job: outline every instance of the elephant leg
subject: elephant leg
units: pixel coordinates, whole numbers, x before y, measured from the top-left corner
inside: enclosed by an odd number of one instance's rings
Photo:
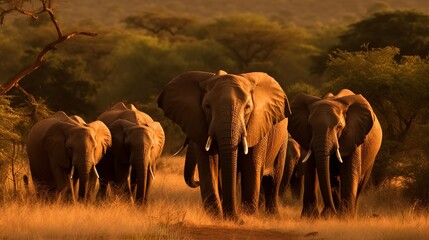
[[[68,200],[73,199],[73,196],[68,196],[65,194],[71,190],[71,188],[69,178],[68,174],[67,174],[65,169],[60,166],[56,164],[51,164],[51,168],[54,178],[56,186],[56,192],[62,196],[67,196]]]
[[[331,184],[331,190],[335,207],[338,209],[340,208],[341,201],[340,184],[340,177],[338,176],[331,176],[330,180]]]
[[[303,204],[303,208],[301,214],[302,217],[315,218],[319,217],[317,193],[318,195],[318,180],[317,175],[314,158],[310,156],[310,158],[307,162],[307,164],[304,176],[304,189]]]
[[[97,176],[93,170],[92,170],[89,176],[89,190],[88,192],[89,196],[88,200],[91,202],[94,202],[96,199],[99,189],[100,185],[99,180]]]
[[[340,168],[341,188],[341,198],[340,215],[345,216],[354,216],[356,208],[356,203],[358,188],[359,181],[361,172],[360,149],[361,148],[357,148],[357,149],[352,155],[345,158],[342,163]]]
[[[365,173],[363,177],[361,182],[358,187],[358,190],[356,198],[356,203],[358,199],[360,195],[360,194],[365,187],[368,183],[370,178],[373,167],[373,163]]]
[[[303,175],[299,175],[296,170],[293,173],[292,177],[291,177],[289,185],[291,190],[292,196],[295,199],[300,199],[303,187],[304,177]],[[281,190],[280,188],[279,196],[281,196]]]
[[[238,164],[241,174],[241,189],[242,195],[241,201],[243,208],[243,210],[249,214],[255,213],[258,207],[259,197],[261,185],[262,171],[262,163],[264,159],[262,158],[262,154],[258,154],[258,149],[252,147],[247,155],[243,155],[240,153]]]
[[[98,200],[105,199],[107,194],[108,183],[107,179],[101,178],[99,180],[99,189],[98,194],[97,196]]]
[[[130,165],[129,164],[115,163],[115,171],[114,190],[112,189],[114,191],[118,194],[125,197],[131,196],[133,200],[133,196],[132,187],[128,186],[127,180],[129,176],[129,169]],[[131,174],[131,181],[135,183],[135,174]],[[132,172],[135,172],[135,169],[132,169]]]
[[[198,170],[200,182],[200,188],[204,209],[211,214],[215,216],[222,217],[222,212],[221,203],[218,190],[218,155],[209,155],[201,149],[197,151]]]
[[[292,176],[294,176],[294,164],[291,159],[286,159],[284,168],[283,175],[280,185],[279,192],[279,196],[284,199],[288,188],[292,183]]]
[[[282,146],[275,160],[273,170],[273,174],[268,176],[263,176],[262,181],[262,185],[264,189],[265,193],[265,208],[267,213],[272,214],[279,214],[278,204],[279,192],[280,185],[282,180],[283,174],[285,167],[285,162],[287,146],[287,140]]]
[[[152,183],[154,179],[153,179],[151,174],[149,172],[147,175],[147,183],[146,190],[145,199],[143,199],[143,203],[147,203],[148,197],[148,196],[150,193]]]

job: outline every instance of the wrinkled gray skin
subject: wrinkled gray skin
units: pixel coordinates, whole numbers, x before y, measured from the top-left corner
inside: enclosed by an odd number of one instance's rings
[[[121,102],[100,115],[98,119],[106,124],[110,130],[112,135],[112,146],[97,166],[100,174],[100,189],[101,195],[105,194],[107,184],[110,180],[123,190],[127,189],[133,198],[135,187],[135,203],[144,205],[147,201],[151,185],[155,177],[156,164],[161,155],[165,141],[164,131],[159,122],[155,122],[149,115],[136,109],[132,103],[128,106]],[[130,166],[132,170],[130,176]]]
[[[90,189],[95,189],[98,180],[95,166],[111,145],[111,137],[110,132],[104,123],[100,121],[96,121],[86,124],[84,120],[77,116],[68,117],[64,112],[57,112],[51,117],[40,121],[35,124],[30,131],[27,140],[27,149],[32,177],[38,194],[42,196],[46,193],[50,199],[56,194],[65,192],[67,190],[74,189],[73,185],[79,179],[79,191],[78,195],[80,200],[87,200]],[[69,180],[73,174],[73,183]],[[74,165],[74,172],[70,173]]]
[[[288,139],[288,144],[286,156],[285,165],[283,176],[280,186],[279,195],[281,198],[285,198],[286,191],[290,187],[292,195],[295,199],[299,199],[301,195],[303,189],[305,165],[302,161],[305,156],[307,152],[303,149],[300,146],[290,135]]]
[[[336,95],[328,94],[323,98],[306,95],[298,95],[291,104],[293,114],[290,120],[288,129],[293,138],[305,149],[311,151],[307,164],[305,175],[305,181],[302,216],[319,217],[317,194],[317,188],[320,187],[324,204],[322,216],[333,216],[337,215],[345,217],[355,215],[359,195],[367,183],[377,154],[380,148],[382,139],[382,132],[380,124],[370,105],[362,95],[356,95],[348,89],[344,89]]]
[[[253,213],[257,210],[260,186],[264,185],[267,200],[266,210],[275,214],[278,210],[278,190],[284,167],[284,163],[287,145],[287,117],[290,113],[289,105],[285,94],[276,81],[264,73],[249,73],[238,75],[228,74],[220,70],[217,74],[204,72],[186,72],[176,77],[166,85],[158,99],[158,106],[164,110],[165,115],[178,124],[186,134],[190,142],[186,158],[196,158],[199,174],[201,195],[205,209],[209,212],[228,219],[238,220],[237,204],[237,175],[241,174],[242,203],[244,211]],[[248,154],[246,155],[244,146],[247,141]],[[188,185],[195,186],[196,182],[188,181]]]

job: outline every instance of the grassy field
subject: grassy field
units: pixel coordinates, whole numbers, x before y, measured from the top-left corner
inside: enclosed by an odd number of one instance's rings
[[[399,197],[397,192],[390,190],[368,190],[361,199],[358,217],[348,220],[309,220],[300,218],[300,202],[288,200],[286,204],[280,208],[281,212],[280,217],[271,217],[261,213],[254,216],[243,216],[244,223],[239,225],[232,222],[213,219],[205,214],[201,206],[199,189],[191,189],[186,186],[182,176],[183,158],[175,157],[163,157],[160,163],[148,206],[144,208],[138,208],[120,198],[113,198],[105,203],[66,205],[61,203],[49,204],[38,202],[31,196],[26,196],[13,200],[5,200],[0,206],[0,239],[36,239],[55,238],[78,239],[197,239],[201,238],[210,239],[258,239],[262,237],[269,239],[429,239],[429,216],[417,212],[412,205],[407,204]]]

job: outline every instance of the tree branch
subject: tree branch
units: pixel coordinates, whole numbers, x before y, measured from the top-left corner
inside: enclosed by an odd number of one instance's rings
[[[44,62],[44,58],[47,53],[52,50],[59,44],[78,35],[83,35],[92,37],[97,35],[96,33],[86,32],[74,32],[67,35],[62,36],[45,46],[39,54],[33,63],[19,72],[18,74],[13,77],[11,81],[4,85],[0,91],[0,95],[4,95],[14,87],[17,86],[20,81],[25,77],[30,74],[41,66]]]

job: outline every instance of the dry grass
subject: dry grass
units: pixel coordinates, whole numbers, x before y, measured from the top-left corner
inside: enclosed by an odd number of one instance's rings
[[[83,238],[96,239],[190,239],[189,235],[182,231],[183,227],[191,228],[208,227],[213,227],[221,229],[246,229],[269,230],[305,238],[342,239],[429,239],[429,217],[416,212],[413,207],[408,205],[399,198],[397,193],[390,191],[370,191],[362,197],[358,217],[350,220],[308,220],[299,218],[300,208],[300,203],[290,200],[286,206],[281,207],[281,213],[279,217],[270,217],[260,213],[255,216],[243,216],[244,224],[239,225],[231,222],[213,219],[205,214],[201,206],[199,189],[190,189],[185,184],[182,176],[183,158],[164,157],[159,167],[149,204],[146,208],[138,208],[120,199],[114,199],[101,203],[84,205],[47,204],[36,201],[31,197],[25,197],[19,200],[6,200],[0,207],[0,238],[26,238],[35,239],[56,238],[79,239]]]

